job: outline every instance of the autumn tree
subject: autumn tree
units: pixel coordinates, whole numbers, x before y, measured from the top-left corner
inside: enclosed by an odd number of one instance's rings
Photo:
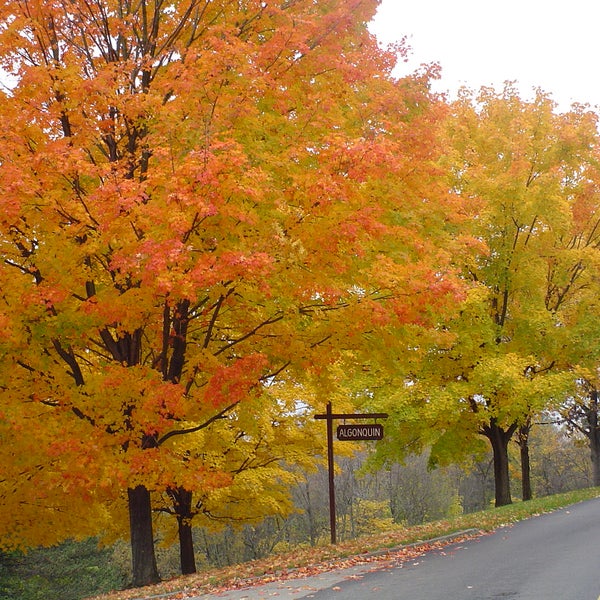
[[[167,494],[181,525],[189,525],[190,494],[203,499],[235,483],[231,472],[252,453],[229,464],[207,462],[222,446],[208,430],[218,429],[259,448],[270,427],[289,425],[278,420],[250,434],[244,401],[255,407],[277,381],[338,381],[329,375],[331,366],[360,361],[388,324],[423,321],[440,298],[453,298],[456,285],[446,271],[452,253],[439,223],[451,222],[454,209],[440,186],[435,185],[434,136],[440,105],[430,100],[426,73],[397,82],[390,75],[397,54],[380,50],[365,26],[376,10],[377,0],[298,0],[282,3],[228,0],[3,0],[0,4],[0,64],[11,80],[0,105],[0,180],[3,192],[0,226],[2,301],[2,384],[6,410],[19,422],[26,409],[39,431],[39,450],[30,457],[16,427],[8,426],[2,442],[15,448],[28,468],[59,476],[65,482],[48,493],[46,511],[66,492],[74,515],[84,510],[83,498],[92,495],[99,510],[108,510],[118,532],[128,520],[132,546],[134,586],[158,580],[153,541],[152,495]],[[3,546],[51,542],[39,508],[22,514],[20,522],[39,522],[39,537],[3,539]],[[56,540],[80,532],[76,517],[50,532]],[[4,499],[20,481],[11,471],[1,482]],[[274,451],[271,459],[294,460],[292,449],[286,457]]]
[[[564,400],[560,405],[559,422],[565,425],[571,435],[582,435],[587,442],[592,466],[592,485],[596,486],[600,485],[600,417],[599,392],[593,381],[578,379],[577,384],[577,391]]]
[[[398,439],[398,445],[412,441],[413,450],[432,445],[432,460],[445,463],[483,450],[477,436],[485,438],[493,449],[496,505],[511,503],[508,445],[518,431],[523,435],[535,415],[571,390],[573,379],[571,369],[562,359],[566,316],[557,302],[562,288],[551,288],[549,282],[564,286],[555,268],[571,250],[566,240],[571,239],[579,186],[576,173],[591,161],[596,132],[593,116],[582,108],[559,114],[551,98],[539,91],[532,101],[523,100],[510,84],[500,91],[484,88],[477,96],[467,91],[453,104],[448,123],[448,153],[444,162],[451,191],[467,217],[460,231],[474,240],[474,255],[459,256],[456,264],[471,289],[456,314],[439,325],[439,340],[414,347],[415,364],[393,395],[398,419],[409,418],[407,437]]]
[[[595,140],[589,144],[592,151],[592,160],[582,161],[580,167],[567,175],[574,189],[571,227],[561,241],[560,251],[553,255],[549,262],[546,301],[548,310],[560,315],[561,329],[561,351],[558,359],[563,368],[571,371],[574,383],[571,392],[558,400],[552,408],[559,421],[576,437],[581,433],[588,443],[593,469],[593,485],[600,485],[600,435],[598,403],[598,367],[600,363],[597,340],[598,296],[598,273],[600,253],[600,181],[598,167],[598,144]]]
[[[595,132],[593,117],[589,112],[575,109],[565,114],[558,114],[550,98],[539,91],[532,102],[522,101],[508,85],[500,95],[485,89],[477,99],[476,105],[466,109],[471,117],[460,116],[451,129],[459,158],[454,167],[458,192],[481,204],[477,211],[476,230],[486,244],[489,254],[481,256],[475,265],[468,266],[466,272],[476,285],[484,285],[491,338],[482,340],[480,364],[485,364],[493,354],[504,363],[499,371],[490,370],[487,384],[468,396],[472,413],[487,413],[479,431],[490,441],[495,457],[497,504],[510,502],[506,444],[519,429],[522,439],[533,417],[547,402],[559,396],[571,380],[568,370],[559,368],[563,330],[559,304],[552,305],[548,291],[556,258],[569,250],[564,240],[572,234],[573,211],[578,195],[578,184],[573,175],[590,161]],[[500,400],[499,391],[511,369],[515,369],[513,381],[508,384],[505,400]],[[460,375],[469,381],[476,369]]]
[[[306,414],[293,402],[284,402],[285,397],[278,384],[270,384],[262,396],[245,400],[242,410],[231,410],[227,418],[220,419],[194,436],[193,443],[187,439],[180,447],[180,455],[175,458],[182,462],[182,466],[174,465],[193,479],[198,476],[198,469],[210,470],[216,477],[212,487],[199,487],[191,483],[168,487],[154,502],[155,510],[175,517],[179,544],[181,569],[184,574],[196,572],[191,525],[217,531],[231,525],[238,528],[244,525],[252,526],[268,517],[287,518],[294,509],[289,491],[301,478],[299,472],[314,470],[316,458],[324,453],[319,429],[312,418],[306,419]],[[166,540],[172,539],[172,523],[161,524]]]
[[[595,142],[594,117],[590,112],[576,108],[564,114],[557,113],[553,100],[539,91],[531,102],[521,100],[515,90],[508,85],[501,94],[484,89],[475,102],[472,97],[467,107],[459,101],[456,121],[450,126],[457,160],[453,165],[457,192],[478,205],[474,215],[475,234],[485,242],[488,251],[465,269],[465,276],[471,278],[474,284],[485,289],[484,312],[480,317],[488,320],[488,338],[476,336],[469,343],[469,349],[479,342],[479,350],[469,357],[470,365],[459,374],[466,387],[482,372],[483,378],[468,395],[468,407],[480,423],[479,430],[491,443],[495,458],[497,504],[510,502],[506,445],[518,430],[524,436],[534,414],[568,388],[572,378],[561,359],[564,325],[559,291],[550,285],[559,285],[555,267],[568,252],[575,219],[574,211],[580,196],[577,174],[594,158],[590,151]]]

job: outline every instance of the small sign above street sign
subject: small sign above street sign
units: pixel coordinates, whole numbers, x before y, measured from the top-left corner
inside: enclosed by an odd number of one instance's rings
[[[337,426],[337,439],[341,441],[355,441],[378,440],[383,439],[383,425],[379,424],[358,425],[356,424],[345,424]]]

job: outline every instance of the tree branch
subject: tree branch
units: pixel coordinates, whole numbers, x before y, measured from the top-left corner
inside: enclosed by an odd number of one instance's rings
[[[197,432],[207,427],[216,421],[227,417],[227,413],[237,405],[239,401],[237,401],[228,406],[212,417],[203,423],[197,426],[185,429],[177,430],[172,430],[160,438],[156,443],[157,447],[161,445],[170,438],[175,436],[184,435]]]

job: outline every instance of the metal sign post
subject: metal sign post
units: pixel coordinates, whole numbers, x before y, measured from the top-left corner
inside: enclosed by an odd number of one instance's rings
[[[328,402],[325,414],[318,414],[313,417],[316,419],[326,419],[327,439],[328,475],[329,485],[329,502],[330,524],[331,544],[337,544],[336,523],[336,517],[334,473],[333,430],[333,420],[362,419],[384,419],[388,417],[387,413],[338,414],[333,414],[331,402]],[[345,441],[378,440],[383,439],[383,426],[379,424],[371,424],[367,425],[342,425],[338,426],[337,433],[338,440]]]

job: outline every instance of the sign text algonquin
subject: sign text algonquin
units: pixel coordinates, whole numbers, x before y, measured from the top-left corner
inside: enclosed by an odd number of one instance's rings
[[[356,424],[345,424],[337,426],[337,439],[341,441],[354,441],[377,440],[383,439],[383,425],[379,424],[358,425]]]

